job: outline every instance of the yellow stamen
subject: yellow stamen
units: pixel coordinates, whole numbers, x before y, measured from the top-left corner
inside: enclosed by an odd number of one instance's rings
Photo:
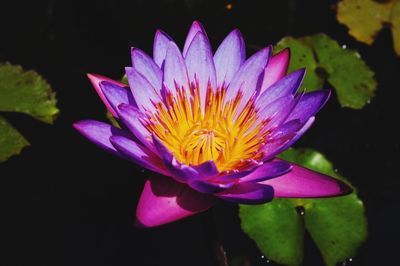
[[[249,101],[239,113],[238,108],[242,100],[241,92],[233,99],[225,103],[226,88],[221,88],[214,92],[208,86],[205,101],[205,110],[202,110],[199,88],[192,85],[188,93],[183,88],[177,90],[176,96],[169,93],[165,96],[165,103],[155,103],[156,112],[149,115],[144,124],[150,132],[154,133],[167,148],[172,151],[177,160],[188,165],[198,165],[209,160],[213,160],[220,171],[243,170],[262,158],[261,148],[267,134],[262,129],[267,121],[258,122],[257,111],[253,101]]]

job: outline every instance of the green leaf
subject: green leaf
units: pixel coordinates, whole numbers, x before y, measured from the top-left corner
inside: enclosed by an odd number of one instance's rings
[[[337,10],[337,18],[339,22],[345,25],[349,28],[349,34],[359,41],[371,45],[374,41],[380,30],[386,25],[390,27],[392,31],[394,46],[397,55],[400,55],[400,0],[394,0],[381,1],[371,0],[343,0],[339,2]]]
[[[285,265],[301,265],[303,257],[303,240],[304,230],[308,230],[312,238],[319,249],[326,264],[330,266],[354,256],[357,249],[367,237],[367,223],[363,203],[358,199],[356,191],[349,195],[338,197],[319,199],[275,199],[270,203],[259,205],[240,205],[239,214],[242,221],[241,225],[244,232],[255,241],[260,250],[270,259]],[[345,179],[336,173],[331,163],[319,152],[309,149],[289,149],[281,155],[283,159],[297,163],[306,167],[335,177],[339,179]],[[297,213],[299,208],[305,211],[303,215]]]
[[[307,91],[311,91],[321,89],[323,85],[324,81],[323,77],[317,74],[318,72],[317,68],[318,64],[315,58],[313,51],[306,42],[302,39],[298,39],[291,37],[286,37],[279,41],[274,48],[275,51],[280,51],[288,47],[290,48],[291,54],[290,62],[288,72],[292,72],[295,70],[306,67],[307,72],[302,84],[302,88]]]
[[[0,111],[25,113],[37,119],[47,123],[52,123],[59,112],[56,106],[56,101],[55,94],[51,89],[50,85],[38,74],[34,70],[24,71],[21,66],[12,65],[8,63],[0,64]],[[0,115],[0,162],[7,160],[10,156],[19,154],[23,148],[30,143],[10,124]]]
[[[129,85],[129,83],[126,75],[125,73],[121,79],[121,82],[127,85]]]
[[[270,259],[282,264],[289,265],[300,265],[303,259],[303,249],[304,227],[303,222],[290,201],[283,199],[274,199],[271,203],[259,205],[240,205],[239,214],[242,222],[241,227],[246,234],[255,241],[260,250]]]
[[[23,148],[29,145],[29,142],[10,124],[0,115],[0,163],[5,161],[12,156],[20,153]]]
[[[59,112],[56,106],[56,101],[55,94],[51,89],[50,85],[39,75],[34,70],[25,71],[19,66],[11,65],[7,63],[0,65],[0,111],[25,113],[37,119],[47,123],[52,123]]]
[[[364,63],[357,51],[340,47],[338,43],[325,34],[319,34],[300,38],[287,37],[281,40],[275,47],[275,51],[279,51],[286,47],[290,47],[292,56],[289,68],[289,72],[306,66],[307,72],[302,88],[308,91],[320,89],[326,80],[335,90],[339,101],[342,107],[348,107],[356,109],[360,109],[368,103],[374,95],[377,84],[373,77],[375,73]]]

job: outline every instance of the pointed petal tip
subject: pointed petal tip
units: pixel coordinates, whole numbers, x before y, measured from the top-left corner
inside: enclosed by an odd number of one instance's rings
[[[342,181],[327,175],[306,168],[293,163],[291,163],[293,167],[291,171],[288,173],[279,177],[261,182],[263,184],[272,186],[275,192],[275,197],[288,198],[325,198],[346,195],[352,192],[353,190],[349,185]]]
[[[72,125],[73,128],[79,132],[83,134],[84,130],[85,132],[86,127],[93,123],[93,120],[79,120],[81,121],[74,122]]]
[[[282,57],[289,58],[291,57],[291,51],[289,47],[288,47],[286,48],[285,48],[280,51],[273,56],[277,56]]]

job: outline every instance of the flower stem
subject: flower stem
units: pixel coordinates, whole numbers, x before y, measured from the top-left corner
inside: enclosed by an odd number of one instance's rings
[[[209,210],[205,213],[204,222],[204,227],[208,241],[209,241],[210,247],[215,259],[215,265],[222,266],[229,266],[225,250],[218,236],[213,210],[211,210],[213,209]]]

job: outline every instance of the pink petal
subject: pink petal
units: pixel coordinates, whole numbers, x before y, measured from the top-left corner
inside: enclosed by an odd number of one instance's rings
[[[178,220],[206,210],[216,203],[216,198],[210,195],[197,192],[185,185],[174,181],[166,177],[160,176],[152,176],[145,184],[144,189],[141,195],[136,212],[136,225],[143,227],[153,227],[158,226]]]
[[[277,54],[272,57],[267,66],[264,73],[264,77],[263,82],[261,88],[261,93],[273,84],[284,76],[286,75],[288,69],[290,58],[290,51],[288,48],[281,51]]]
[[[103,81],[107,81],[111,83],[115,84],[121,87],[126,87],[126,84],[125,84],[97,74],[94,74],[88,73],[87,76],[89,79],[92,85],[93,86],[103,102],[107,108],[114,117],[118,117],[115,111],[110,104],[103,93],[102,89],[100,87],[100,83]]]
[[[185,57],[190,46],[194,38],[198,32],[199,32],[203,33],[206,37],[207,39],[207,35],[201,23],[197,21],[194,21],[192,24],[190,29],[187,35],[182,53],[184,57]]]
[[[272,186],[274,190],[274,196],[277,197],[290,198],[294,197],[299,198],[312,198],[336,196],[346,194],[351,192],[351,188],[342,182],[329,176],[313,171],[295,164],[291,163],[293,167],[291,171],[288,173],[279,177],[261,182],[263,184]]]

